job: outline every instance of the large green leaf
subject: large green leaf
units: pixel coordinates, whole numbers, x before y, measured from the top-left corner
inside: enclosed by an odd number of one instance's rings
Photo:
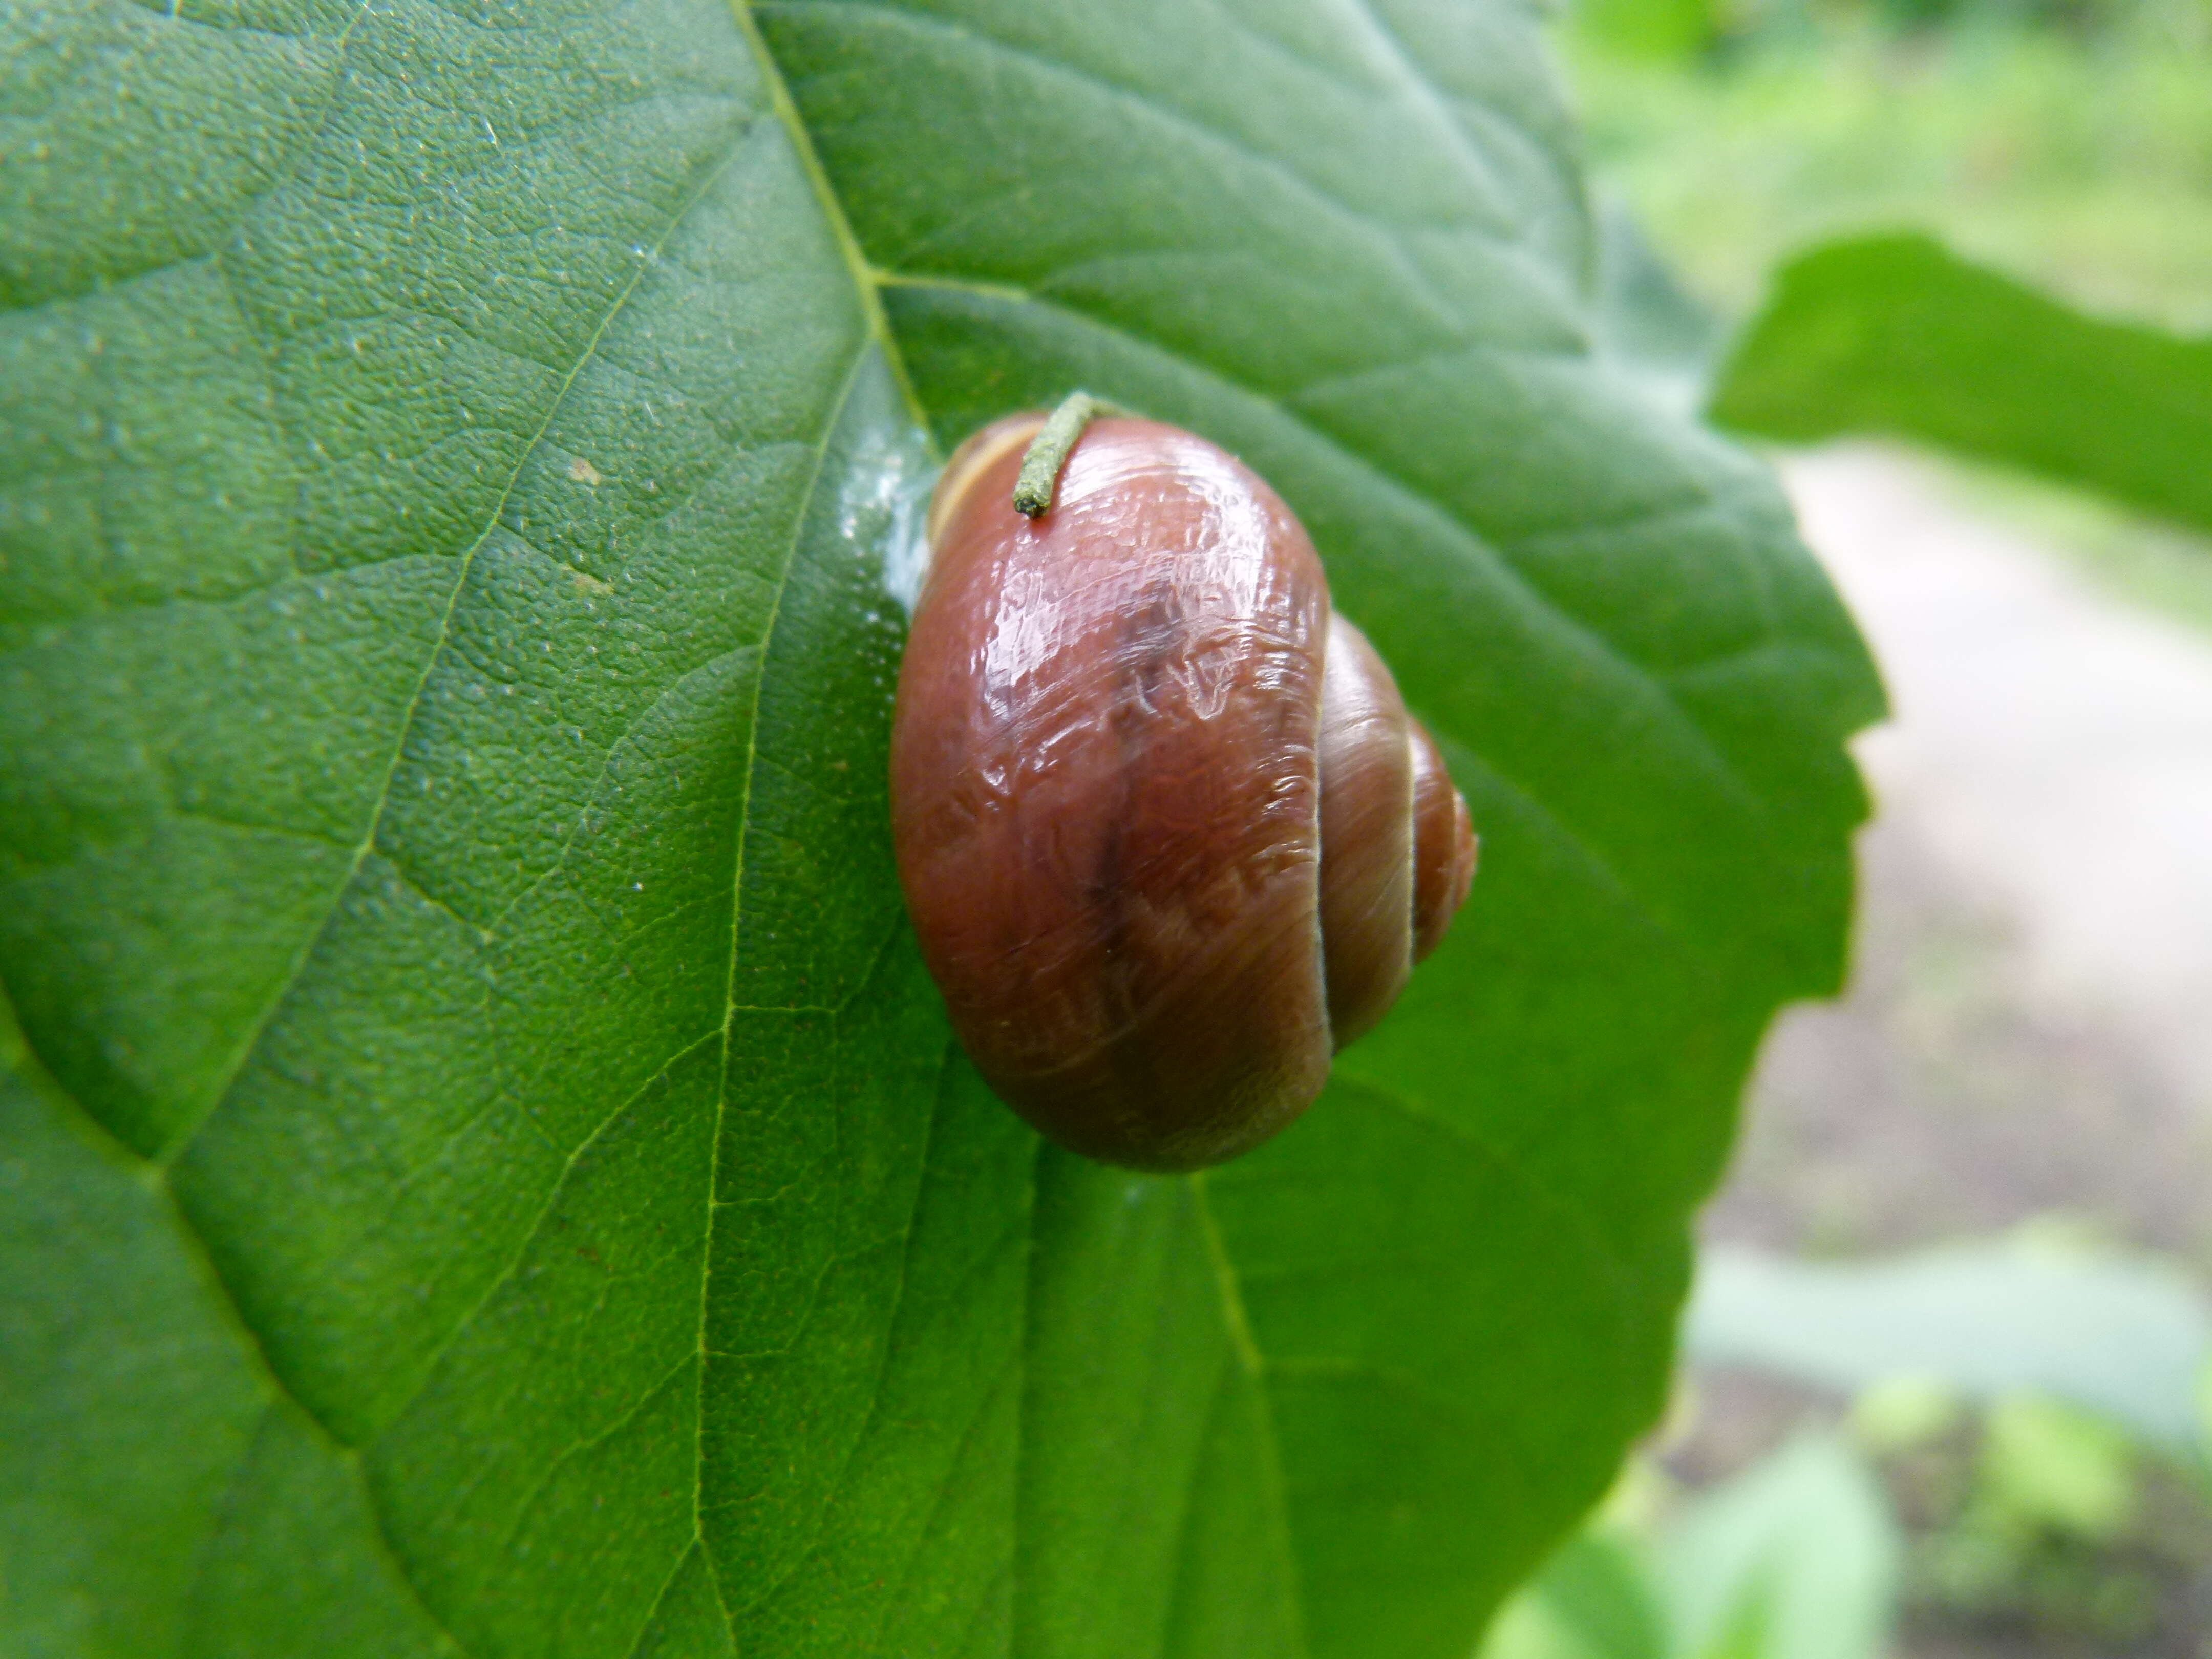
[[[1838,744],[1878,705],[1863,650],[1757,466],[1664,411],[1589,352],[1583,198],[1529,16],[1504,3],[766,4],[737,15],[711,0],[188,0],[172,10],[78,0],[6,12],[0,147],[0,975],[15,1012],[0,1131],[0,1645],[27,1654],[1462,1654],[1496,1598],[1564,1529],[1661,1400],[1690,1206],[1714,1177],[1742,1069],[1774,1005],[1834,981],[1861,794]],[[902,622],[884,582],[936,450],[988,416],[1080,383],[1236,446],[1285,491],[1449,754],[1485,834],[1485,874],[1455,935],[1295,1132],[1206,1178],[1132,1177],[1042,1148],[958,1060],[903,925],[884,826],[887,701]]]
[[[2111,495],[2124,503],[2201,528],[2212,528],[2212,476],[2203,460],[2212,440],[2212,340],[2083,314],[2002,274],[1962,259],[1924,235],[1895,234],[1848,239],[1807,250],[1777,274],[1773,295],[1726,362],[1711,402],[1715,418],[1745,430],[1799,441],[1863,431],[1915,439]]]

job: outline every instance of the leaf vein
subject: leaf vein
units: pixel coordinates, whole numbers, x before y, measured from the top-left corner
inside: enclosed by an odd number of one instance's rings
[[[591,361],[607,331],[636,291],[650,265],[641,261],[588,335],[569,370],[550,398],[543,419],[504,482],[483,529],[463,553],[431,647],[401,715],[364,833],[355,851],[352,865],[321,921],[305,939],[262,1012],[249,1028],[210,1103],[197,1122],[187,1127],[166,1155],[173,1163],[222,1105],[337,914],[344,892],[351,887],[374,842],[425,692],[450,640],[452,626],[477,553],[493,534],[530,458],[550,429],[585,366]],[[737,152],[739,140],[734,139],[717,165],[705,170],[702,178],[674,211],[653,246],[662,246],[718,181]]]

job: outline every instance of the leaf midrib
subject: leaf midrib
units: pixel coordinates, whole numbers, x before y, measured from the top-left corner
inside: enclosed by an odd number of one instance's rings
[[[708,1334],[723,1142],[732,1065],[731,1044],[738,1014],[737,984],[744,918],[745,860],[750,827],[750,803],[758,763],[759,713],[775,637],[788,581],[823,476],[823,468],[872,347],[866,344],[857,350],[838,393],[826,416],[808,478],[775,578],[769,611],[763,628],[746,725],[747,736],[732,854],[729,959],[726,978],[721,1051],[711,1132],[701,1274],[700,1307],[694,1353],[701,1370],[701,1401],[694,1432],[693,1541],[702,1549],[726,1624],[731,1622],[732,1600],[720,1582],[720,1569],[706,1536],[703,1516],[706,1420],[705,1376],[711,1357]],[[790,106],[785,98],[776,104],[780,114]]]

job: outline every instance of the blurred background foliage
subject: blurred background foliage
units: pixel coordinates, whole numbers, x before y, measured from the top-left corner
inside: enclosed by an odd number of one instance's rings
[[[1869,226],[1935,229],[1960,253],[1994,264],[2074,301],[2185,328],[2212,325],[2212,6],[2204,0],[1580,0],[1560,32],[1599,176],[1623,194],[1695,295],[1725,313],[1747,309],[1780,257],[1816,240]]]
[[[1588,1526],[1502,1613],[1479,1659],[1880,1659],[1887,1654],[2160,1653],[2186,1659],[2205,1651],[2205,1564],[2212,1559],[2212,1319],[2201,1296],[2172,1265],[2030,1234],[2022,1237],[1855,1264],[1806,1264],[1742,1249],[1710,1249],[1685,1332],[1688,1370],[1673,1416]]]
[[[2210,498],[2189,447],[2212,422],[2212,0],[1567,0],[1556,36],[1586,128],[1604,231],[1601,276],[1613,347],[1646,363],[1667,394],[1686,404],[1717,399],[1725,424],[1798,440],[1854,429],[1907,434],[1948,447],[1942,484],[1991,520],[2035,533],[2102,586],[2200,628],[2212,622],[2212,534],[2195,500]],[[1963,370],[2014,347],[2055,385],[2116,334],[2129,361],[2105,377],[2106,405],[2075,424],[2086,453],[2053,454],[2043,437],[2078,414],[2064,398],[1950,370],[1939,352],[1885,384],[1885,340],[1861,341],[1857,362],[1804,348],[1832,342],[1834,317],[1757,317],[1792,262],[1808,266],[1810,288],[1859,241],[1894,247],[1917,236],[1955,255],[1953,279],[1954,308]],[[2139,433],[2178,447],[2164,489],[2093,452],[2109,423],[2106,447],[2125,457]],[[1988,288],[2008,289],[2007,310],[2051,312],[2063,325],[2046,340],[1988,329],[1978,303]],[[1911,295],[1887,295],[1864,292],[1863,332],[1908,334],[1919,325]],[[1777,350],[1746,354],[1747,330],[1796,323]]]
[[[1500,1617],[1480,1659],[1943,1659],[2130,1655],[2212,1659],[2212,1206],[2189,1174],[2204,1143],[2203,1100],[2154,1101],[2124,1044],[2030,1010],[2008,944],[1917,864],[1906,832],[1876,828],[1854,990],[1808,1066],[1785,1057],[1753,1091],[1747,1146],[1711,1215],[1676,1408],[1595,1517]],[[1934,447],[1913,473],[1982,521],[2031,538],[2108,595],[2212,635],[2212,0],[1571,0],[1558,30],[1601,189],[1602,344],[1647,370],[1655,392],[1755,436],[1796,441],[1870,433]],[[2060,1208],[2008,1146],[2036,1139],[2077,1182]],[[1887,1082],[1875,1099],[1852,1066],[1876,1050]],[[1928,1151],[1928,1168],[1898,1166],[1895,1144]]]

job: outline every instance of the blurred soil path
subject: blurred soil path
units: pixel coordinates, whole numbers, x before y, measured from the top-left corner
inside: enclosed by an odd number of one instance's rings
[[[1894,719],[1856,744],[1880,811],[1861,842],[1862,897],[1851,991],[1841,1003],[1791,1012],[1771,1036],[1751,1103],[1749,1133],[1733,1178],[1707,1219],[1711,1233],[1796,1249],[1869,1250],[1982,1231],[2055,1209],[2089,1218],[2118,1237],[2212,1261],[2212,636],[2109,598],[2035,544],[1955,504],[1929,466],[1900,452],[1853,444],[1796,457],[1783,470],[1806,533],[1870,638],[1891,692]]]

